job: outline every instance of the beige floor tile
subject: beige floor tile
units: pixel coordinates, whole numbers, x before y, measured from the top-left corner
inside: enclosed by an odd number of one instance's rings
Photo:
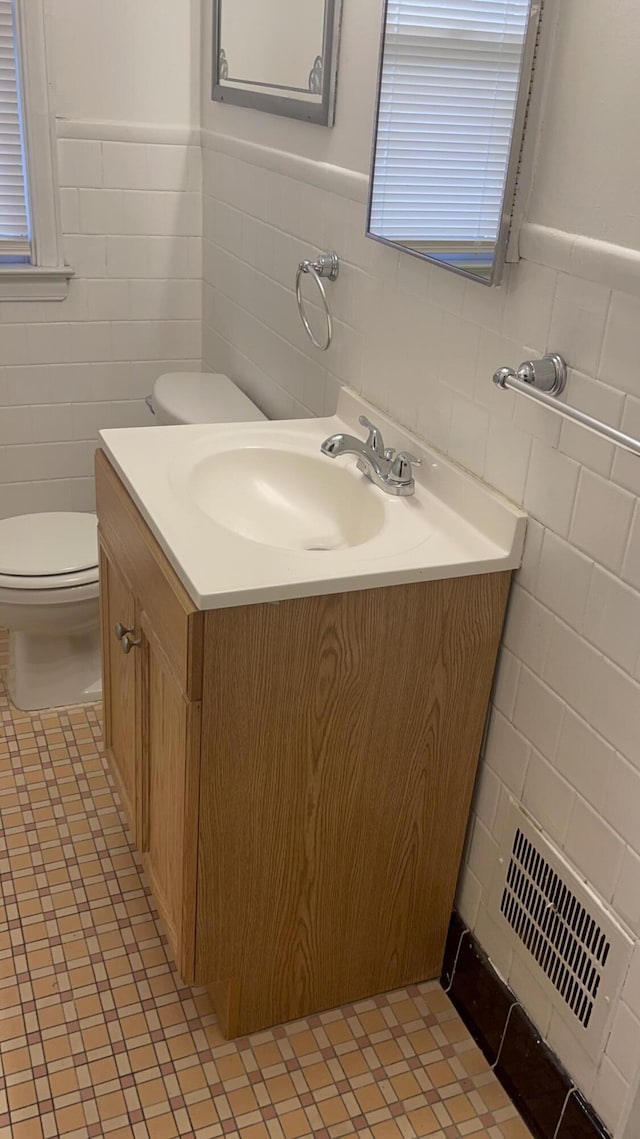
[[[119,1139],[169,1139],[188,1134],[197,1139],[221,1139],[230,1127],[243,1139],[305,1139],[324,1129],[331,1139],[408,1139],[408,1135],[450,1139],[450,1134],[475,1139],[532,1139],[518,1116],[498,1124],[492,1113],[509,1107],[509,1098],[494,1078],[486,1082],[488,1067],[440,986],[432,982],[341,1009],[236,1043],[223,1041],[207,992],[184,988],[177,974],[136,853],[130,843],[101,747],[99,710],[92,706],[26,715],[12,710],[0,681],[0,798],[4,830],[0,837],[0,853],[12,878],[7,890],[20,920],[20,951],[12,950],[12,931],[0,919],[0,1039],[10,1114],[0,1116],[0,1135],[18,1139],[89,1139],[99,1135]],[[433,1035],[453,1046],[466,1077],[462,1087]],[[0,630],[0,678],[7,642]],[[38,1016],[22,1009],[21,1000],[35,1002]],[[26,821],[24,803],[28,802],[35,822]],[[35,832],[40,846],[29,845]]]

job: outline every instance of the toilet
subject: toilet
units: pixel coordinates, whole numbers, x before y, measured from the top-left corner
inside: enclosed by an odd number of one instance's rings
[[[10,698],[19,709],[26,711],[97,701],[101,696],[101,671],[98,617],[98,563],[97,520],[94,514],[53,512],[13,517],[0,521],[0,626],[9,629],[8,689]]]
[[[154,383],[152,394],[147,398],[147,403],[154,416],[157,425],[193,424],[213,422],[223,423],[244,422],[267,419],[256,406],[225,374],[194,373],[168,373],[160,376]]]
[[[99,622],[99,593],[97,519],[92,513],[54,512],[17,516],[0,521],[0,627],[9,630],[8,692],[11,700],[20,710],[27,711],[98,701],[102,694]],[[147,401],[158,425],[191,424],[209,422],[245,422],[267,418],[224,374],[172,373],[159,376]]]

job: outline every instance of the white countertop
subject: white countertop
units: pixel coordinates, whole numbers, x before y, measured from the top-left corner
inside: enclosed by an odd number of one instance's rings
[[[195,604],[202,610],[514,569],[520,564],[526,526],[525,513],[401,428],[348,389],[342,389],[336,416],[322,419],[101,430],[100,435],[104,449]],[[382,428],[386,444],[413,452],[424,461],[416,471],[416,494],[408,498],[393,497],[371,484],[354,489],[380,501],[369,503],[383,520],[380,531],[369,539],[341,549],[291,549],[252,540],[210,517],[190,494],[192,472],[209,456],[231,451],[228,474],[231,480],[239,449],[266,448],[319,457],[327,466],[327,480],[332,463],[345,468],[361,483],[353,454],[331,459],[319,454],[322,441],[334,432],[347,432],[362,437],[366,434],[357,418],[363,412]]]

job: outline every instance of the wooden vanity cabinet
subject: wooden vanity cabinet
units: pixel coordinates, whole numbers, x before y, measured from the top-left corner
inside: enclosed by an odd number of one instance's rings
[[[136,621],[135,600],[129,585],[118,571],[116,563],[109,558],[104,546],[100,543],[100,602],[101,612],[104,705],[104,739],[121,802],[133,835],[136,839],[135,813],[137,800],[136,787],[139,726],[137,720],[137,658],[133,653],[124,654],[114,630],[119,622],[133,630]]]
[[[97,454],[105,679],[105,732],[110,763],[183,980],[210,987],[224,1033],[234,1036],[439,975],[511,573],[507,572],[198,612],[107,459]],[[132,620],[136,644],[124,654],[113,628]]]
[[[107,459],[99,451],[96,461],[101,577],[101,602],[106,750],[135,845],[142,855],[145,870],[179,970],[185,981],[194,982],[195,922],[195,889],[197,873],[197,816],[202,667],[202,636],[204,615],[196,609]],[[121,627],[130,629],[130,645],[122,639]]]

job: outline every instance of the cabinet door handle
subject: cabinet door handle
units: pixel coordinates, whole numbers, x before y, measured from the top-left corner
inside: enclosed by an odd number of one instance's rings
[[[127,655],[133,647],[138,647],[141,643],[141,637],[132,636],[133,630],[128,630],[120,639],[122,650]]]
[[[114,630],[116,638],[121,641],[126,634],[133,632],[133,628],[124,625],[120,622],[117,622],[114,627]]]

